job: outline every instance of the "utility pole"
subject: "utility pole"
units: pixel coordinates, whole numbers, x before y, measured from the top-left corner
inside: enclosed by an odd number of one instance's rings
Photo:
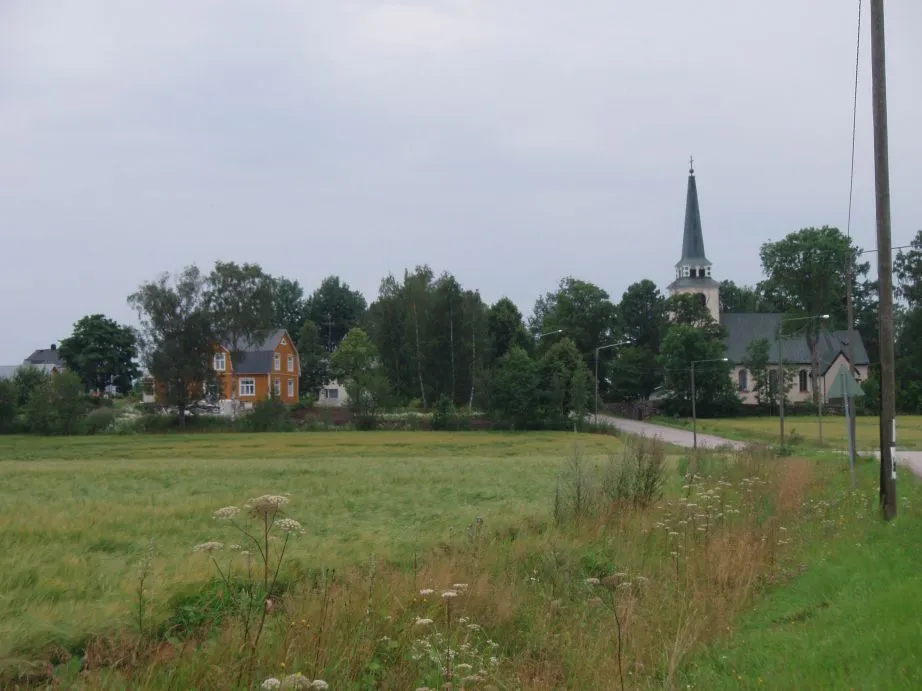
[[[846,328],[848,333],[847,356],[849,363],[849,370],[853,377],[857,374],[857,369],[854,365],[853,344],[854,337],[853,333],[854,327],[853,282],[855,257],[851,247],[849,247],[846,272],[847,320]],[[854,487],[854,470],[856,458],[856,423],[855,402],[850,390],[846,390],[845,402],[848,430],[848,448],[850,467],[852,474],[852,484]]]
[[[880,412],[880,501],[883,518],[888,521],[896,516],[895,449],[895,376],[891,231],[886,88],[884,12],[883,0],[870,0],[871,29],[872,97],[874,137],[875,184],[879,291],[881,411]]]

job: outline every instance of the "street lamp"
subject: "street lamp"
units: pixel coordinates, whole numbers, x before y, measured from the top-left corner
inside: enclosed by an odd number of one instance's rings
[[[706,359],[702,360],[692,361],[691,366],[691,391],[692,407],[693,429],[693,448],[697,449],[696,411],[696,399],[695,376],[695,365],[698,364],[713,362],[727,362],[729,358],[722,358]]]
[[[806,321],[820,319],[830,319],[830,314],[823,314],[821,315],[813,315],[801,317],[789,317],[780,319],[775,333],[778,358],[778,371],[779,406],[780,428],[780,445],[783,450],[784,444],[784,400],[787,388],[784,381],[783,360],[781,345],[781,330],[784,323],[789,322]],[[821,424],[821,411],[820,414],[820,426]],[[820,401],[820,412],[822,404]],[[811,353],[811,360],[813,356]]]
[[[561,333],[563,332],[563,329],[558,329],[550,331],[543,333],[537,334],[535,338],[536,341],[539,340],[545,336]]]
[[[599,354],[601,350],[630,344],[628,341],[623,341],[606,344],[595,348],[595,397],[594,402],[596,423],[598,421],[599,393]]]

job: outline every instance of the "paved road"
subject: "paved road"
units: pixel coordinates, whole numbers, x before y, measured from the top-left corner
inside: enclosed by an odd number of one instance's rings
[[[597,423],[610,425],[630,434],[641,435],[658,438],[667,443],[689,448],[693,447],[693,435],[691,431],[644,422],[605,415],[598,415]],[[922,451],[915,451],[897,450],[897,471],[902,467],[907,468],[922,479]],[[728,446],[735,449],[745,448],[746,442],[730,440],[711,435],[698,433],[698,446],[702,448],[715,448]],[[879,451],[875,454],[879,457]]]
[[[690,448],[694,446],[694,436],[692,431],[633,420],[604,415],[598,415],[597,423],[610,425],[630,434],[641,435],[658,438],[667,443]],[[731,440],[698,432],[697,437],[698,448],[715,448],[728,446],[735,449],[745,448],[746,442]]]

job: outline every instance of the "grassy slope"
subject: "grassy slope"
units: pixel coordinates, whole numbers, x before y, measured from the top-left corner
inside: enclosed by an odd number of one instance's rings
[[[916,479],[904,475],[897,491],[902,495],[900,512],[893,524],[885,524],[876,516],[876,464],[867,464],[861,470],[861,488],[856,494],[836,504],[836,492],[830,493],[831,507],[817,515],[803,536],[805,572],[786,585],[772,589],[739,622],[732,635],[697,658],[678,681],[679,688],[720,689],[755,688],[799,689],[810,688],[849,689],[917,689],[922,682],[922,562],[922,487]],[[827,536],[834,530],[839,534],[831,542]],[[837,474],[844,485],[844,473]]]
[[[698,420],[698,430],[728,438],[776,443],[779,437],[779,418],[775,417],[750,417]],[[922,416],[900,416],[897,420],[897,437],[899,449],[922,449]],[[814,417],[798,416],[786,418],[785,429],[786,435],[797,434],[808,445],[815,445],[819,440],[818,418]],[[856,421],[858,448],[865,451],[876,448],[879,444],[879,418],[860,416]],[[844,417],[823,416],[823,438],[825,446],[847,448],[847,434]],[[677,421],[666,419],[659,419],[654,422],[679,426],[690,429],[692,423],[688,420]]]
[[[189,558],[191,546],[220,536],[211,517],[214,509],[266,493],[292,493],[291,512],[304,524],[310,539],[294,543],[290,556],[304,566],[340,566],[367,559],[373,553],[385,558],[409,559],[418,544],[421,550],[449,537],[450,526],[458,538],[478,515],[490,526],[515,525],[534,515],[548,516],[557,474],[574,441],[568,434],[418,433],[337,433],[326,434],[142,436],[65,438],[0,438],[0,658],[52,641],[75,642],[86,633],[124,624],[129,615],[137,565],[153,536],[160,569],[160,594],[212,576],[208,561]],[[585,453],[599,457],[621,448],[615,437],[580,436]]]

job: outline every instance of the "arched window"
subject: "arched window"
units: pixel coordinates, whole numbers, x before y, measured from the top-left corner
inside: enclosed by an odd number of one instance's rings
[[[699,292],[698,296],[699,302],[702,306],[706,306],[707,304],[707,298],[705,294]]]
[[[808,374],[807,370],[802,369],[799,373],[799,391],[802,393],[807,392],[808,388]]]
[[[748,373],[746,369],[741,369],[738,374],[738,387],[740,392],[748,392]]]

